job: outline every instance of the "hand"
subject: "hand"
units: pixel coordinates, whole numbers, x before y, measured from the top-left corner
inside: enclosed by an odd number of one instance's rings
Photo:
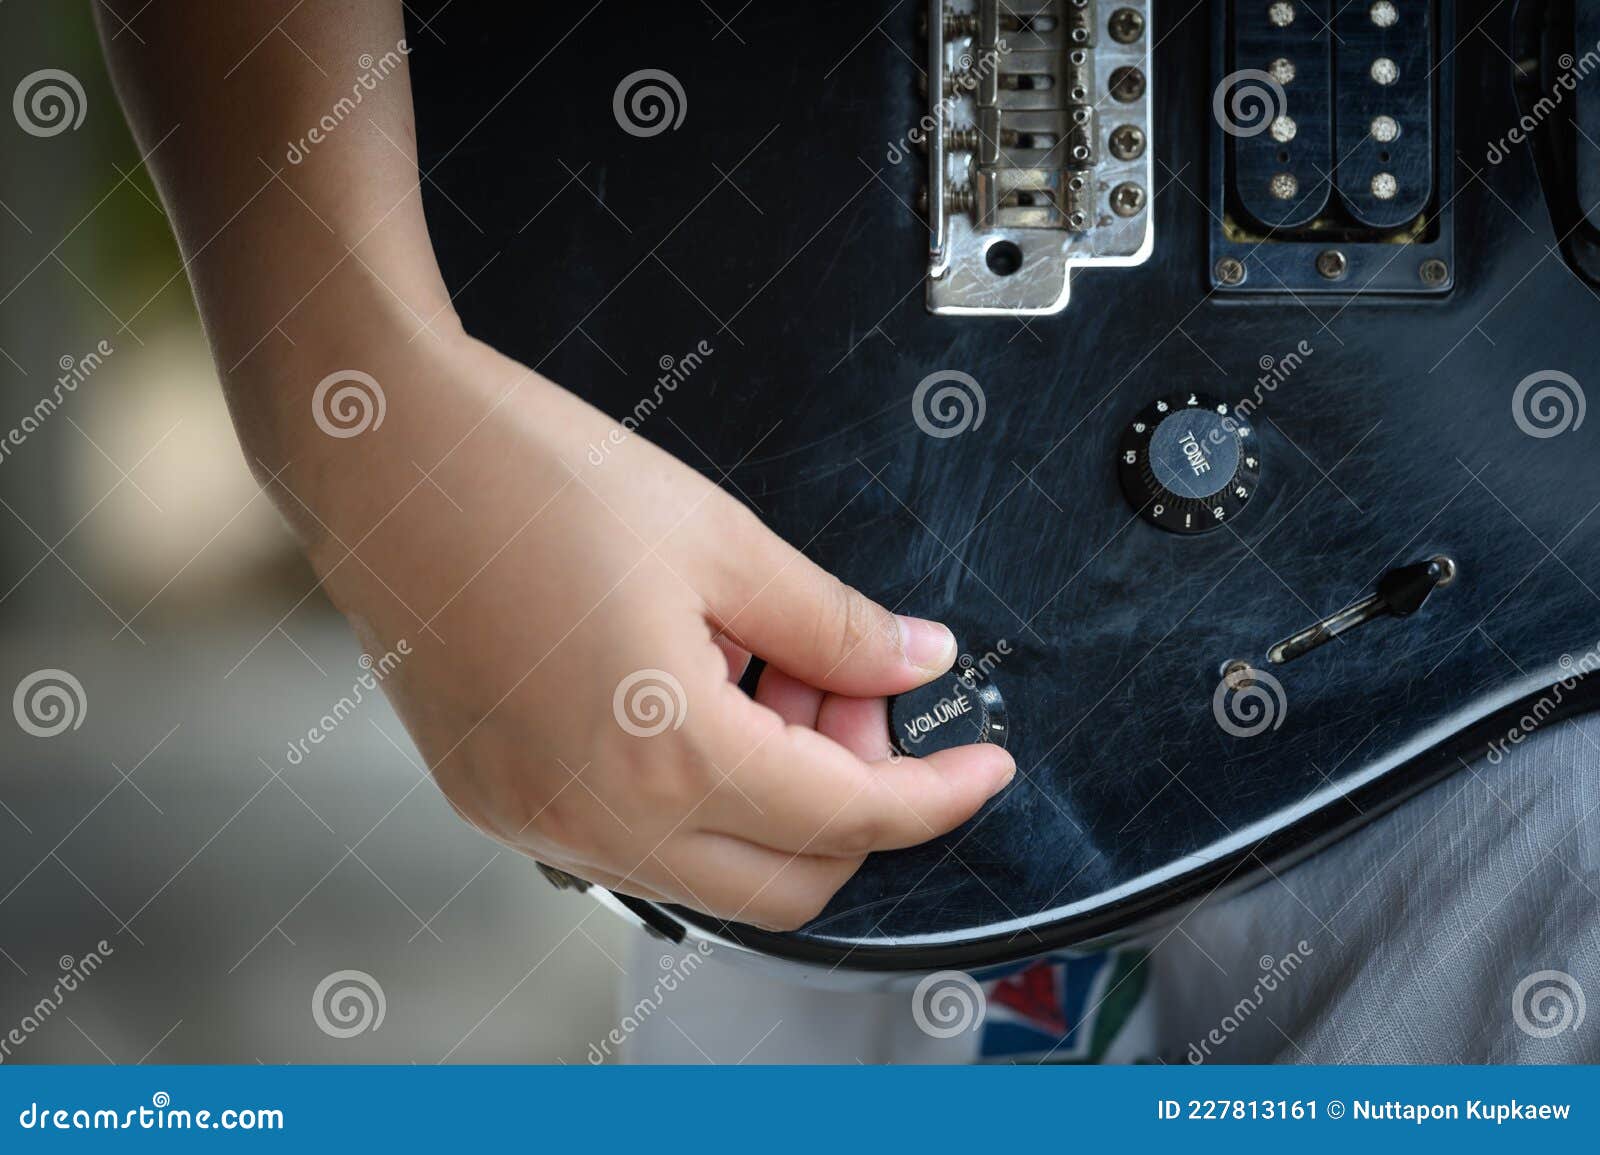
[[[385,422],[351,439],[329,438],[306,421],[276,495],[312,541],[311,558],[375,659],[406,641],[408,653],[383,684],[445,794],[466,820],[500,842],[614,891],[695,908],[724,919],[789,930],[812,919],[871,851],[915,845],[959,825],[1012,778],[1015,763],[999,746],[968,746],[919,759],[891,758],[884,697],[919,685],[952,666],[957,646],[944,626],[892,614],[816,567],[728,495],[636,434],[621,433],[608,417],[486,346],[456,334],[360,344],[385,395]],[[769,662],[754,701],[735,685],[753,652]]]

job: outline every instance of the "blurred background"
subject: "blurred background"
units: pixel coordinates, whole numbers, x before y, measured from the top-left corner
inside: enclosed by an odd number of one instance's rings
[[[0,1063],[589,1062],[655,972],[658,949],[585,896],[551,890],[531,863],[466,828],[437,793],[396,716],[361,680],[360,651],[247,472],[226,413],[171,233],[106,79],[87,1],[4,0],[0,11],[0,165]],[[1595,1061],[1595,1026],[1549,1036],[1517,1019],[1519,991],[1544,974],[1592,986],[1600,954],[1599,777],[1582,772],[1600,745],[1592,715],[1445,782],[1282,878],[1191,915],[1150,954],[1151,990],[1175,1062],[1228,1015],[1258,974],[1290,945],[1314,939],[1316,966],[1230,1037],[1220,1061]],[[827,1037],[848,1022],[863,1036],[915,1031],[905,1003],[832,997],[778,1007],[729,968],[607,1054],[703,1061],[886,1057]],[[733,1025],[705,1047],[682,1030],[692,1014]],[[628,967],[636,974],[634,997],[617,997]],[[814,1054],[794,1040],[818,1027]]]
[[[169,228],[110,90],[87,3],[16,0],[0,6],[0,77],[5,95],[52,86],[67,95],[77,127],[25,123],[15,104],[0,127],[0,694],[28,685],[13,715],[0,713],[0,1050],[4,1062],[190,1062],[585,1061],[589,1047],[618,1021],[613,990],[630,942],[626,927],[585,897],[551,891],[528,861],[498,848],[463,825],[438,795],[395,715],[371,693],[296,765],[288,753],[365,674],[351,633],[322,597],[273,508],[258,493],[236,445]],[[382,1025],[347,1039],[328,1034],[311,1013],[322,980],[345,970],[364,972],[383,993]],[[98,956],[87,979],[56,986]]]

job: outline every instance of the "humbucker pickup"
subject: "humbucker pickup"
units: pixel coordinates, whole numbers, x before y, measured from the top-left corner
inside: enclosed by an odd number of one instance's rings
[[[1145,0],[1115,4],[1092,0],[931,0],[927,16],[927,116],[929,255],[926,304],[939,314],[1049,314],[1066,307],[1072,265],[1138,265],[1152,252],[1151,5]]]
[[[1213,48],[1211,285],[1220,294],[1334,294],[1379,300],[1390,294],[1445,294],[1453,288],[1453,6],[1432,0],[1377,0],[1356,4],[1330,0],[1234,0],[1213,6]]]

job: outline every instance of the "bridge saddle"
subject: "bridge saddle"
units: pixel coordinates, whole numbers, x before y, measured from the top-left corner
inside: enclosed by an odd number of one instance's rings
[[[926,304],[937,314],[1049,314],[1066,307],[1072,265],[1136,265],[1148,257],[1154,240],[1150,204],[1153,170],[1150,67],[1151,26],[1149,0],[1115,4],[1094,0],[930,0],[927,18],[927,116],[929,255]]]

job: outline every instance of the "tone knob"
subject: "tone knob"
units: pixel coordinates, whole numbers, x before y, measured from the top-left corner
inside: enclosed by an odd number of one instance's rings
[[[1195,534],[1213,530],[1238,514],[1254,494],[1259,475],[1260,460],[1256,434],[1248,421],[1235,415],[1231,406],[1205,394],[1187,393],[1160,398],[1139,413],[1124,430],[1119,447],[1118,470],[1124,493],[1143,518],[1156,526],[1178,533]]]

